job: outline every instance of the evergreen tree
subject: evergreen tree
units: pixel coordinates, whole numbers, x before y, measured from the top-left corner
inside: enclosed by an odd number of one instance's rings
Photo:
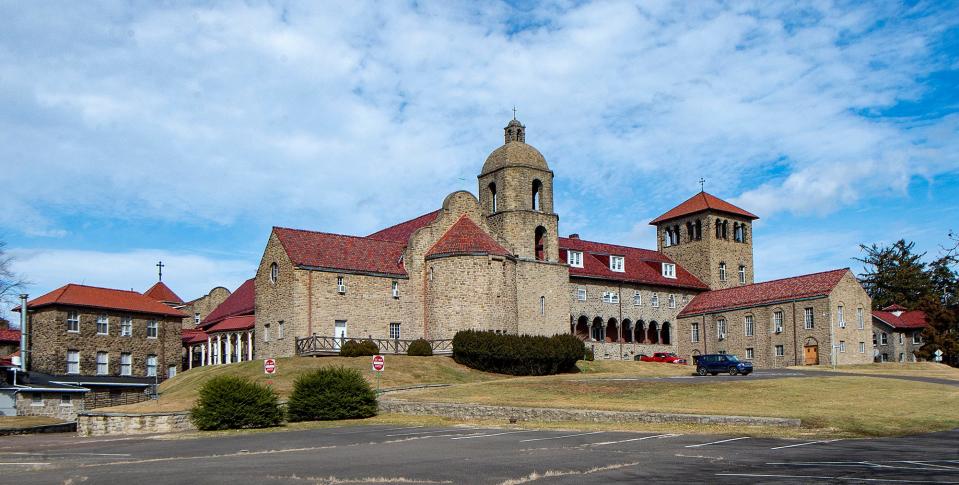
[[[915,353],[919,358],[932,361],[936,350],[943,350],[943,363],[955,364],[959,358],[959,321],[956,311],[945,306],[941,300],[934,295],[929,295],[921,300],[917,309],[925,312],[926,320],[929,325],[923,332],[923,346]]]
[[[934,286],[927,269],[927,265],[922,260],[926,253],[917,254],[913,253],[915,244],[901,239],[891,246],[880,246],[874,243],[870,246],[859,245],[866,254],[864,258],[855,258],[866,266],[859,279],[863,286],[872,299],[874,309],[880,309],[893,304],[899,304],[909,308],[915,308],[924,297],[934,294]]]

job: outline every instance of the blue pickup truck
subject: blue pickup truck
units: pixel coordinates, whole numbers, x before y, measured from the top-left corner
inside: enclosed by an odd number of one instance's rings
[[[740,361],[735,355],[727,354],[706,354],[698,356],[694,356],[697,375],[704,376],[708,373],[715,376],[721,372],[727,372],[731,375],[749,375],[753,370],[753,366],[751,362],[745,361]]]

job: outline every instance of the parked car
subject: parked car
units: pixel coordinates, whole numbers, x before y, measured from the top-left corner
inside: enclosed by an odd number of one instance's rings
[[[687,364],[687,361],[673,353],[663,352],[656,352],[651,357],[644,354],[640,354],[635,357],[635,360],[646,362],[658,362],[662,363]]]
[[[694,357],[696,365],[696,370],[698,375],[703,376],[707,374],[716,375],[721,372],[727,372],[731,375],[735,375],[740,374],[744,376],[750,374],[753,370],[753,366],[751,362],[739,360],[737,356],[730,354],[707,354]]]

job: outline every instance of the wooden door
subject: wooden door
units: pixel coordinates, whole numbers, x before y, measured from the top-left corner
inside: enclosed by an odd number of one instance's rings
[[[804,346],[804,365],[816,365],[819,363],[818,354],[818,346],[813,345],[811,346]]]

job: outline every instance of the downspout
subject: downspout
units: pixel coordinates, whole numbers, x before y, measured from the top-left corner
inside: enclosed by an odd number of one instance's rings
[[[27,348],[29,328],[28,327],[27,304],[28,294],[20,294],[21,305],[20,306],[21,311],[20,314],[20,331],[21,335],[20,342],[20,357],[21,369],[24,373],[28,371],[28,358],[29,352]]]
[[[620,345],[620,358],[622,359],[624,353],[623,332],[623,291],[622,293],[623,287],[620,282],[618,292],[619,290],[619,305],[618,334],[618,338]]]
[[[798,330],[797,321],[796,306],[796,302],[793,302],[792,305],[794,342],[794,365],[799,366],[798,341]]]
[[[312,326],[312,289],[313,271],[307,270],[308,280],[308,304],[307,308],[308,330],[307,335],[308,337],[313,335]]]
[[[705,317],[705,312],[702,316],[702,323],[703,331],[702,335],[703,349],[702,356],[708,353],[707,349],[708,343],[708,336],[709,334]]]
[[[423,338],[429,340],[428,323],[428,318],[427,314],[428,310],[428,304],[427,300],[428,296],[428,262],[423,265],[422,270],[423,288],[421,293],[423,313]]]

